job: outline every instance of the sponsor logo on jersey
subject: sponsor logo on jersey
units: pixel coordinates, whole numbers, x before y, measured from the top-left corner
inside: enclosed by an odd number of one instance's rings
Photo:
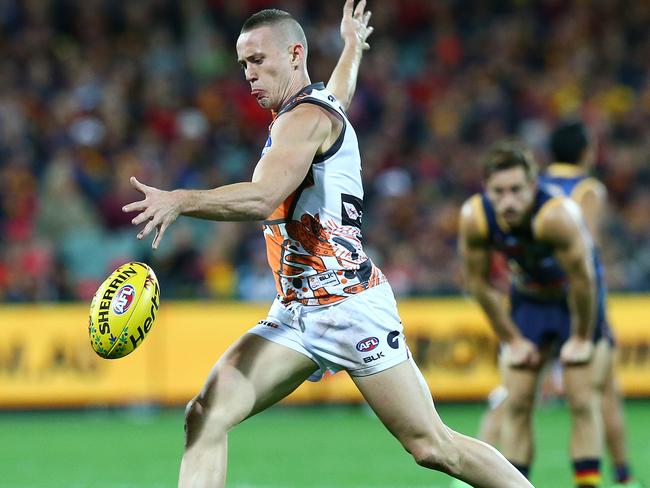
[[[362,222],[363,212],[363,203],[362,199],[349,194],[341,194],[341,219],[343,225],[348,225],[360,228]]]
[[[316,290],[326,286],[336,285],[339,284],[339,279],[334,271],[328,271],[323,273],[322,273],[309,277],[309,285],[312,290]]]
[[[343,206],[349,218],[355,220],[359,219],[362,216],[352,204],[347,202],[343,202]]]
[[[400,332],[398,331],[391,331],[387,336],[387,342],[390,348],[397,349],[399,348],[399,341],[398,336],[399,338]]]
[[[367,364],[369,363],[385,357],[384,353],[381,351],[376,354],[369,356],[363,358],[364,363]]]
[[[369,337],[357,342],[356,347],[357,351],[362,352],[368,352],[374,350],[379,344],[379,339],[376,337]]]
[[[136,296],[136,292],[133,286],[127,284],[118,290],[113,299],[112,306],[113,312],[118,315],[121,315],[128,311],[134,301]]]
[[[261,325],[277,329],[279,326],[278,324],[265,320],[260,320],[257,325]]]

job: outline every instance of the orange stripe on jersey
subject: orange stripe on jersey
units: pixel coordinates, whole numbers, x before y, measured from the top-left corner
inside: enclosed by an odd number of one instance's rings
[[[312,269],[319,273],[327,271],[327,268],[321,258],[317,256],[293,254],[288,254],[285,259],[289,262],[303,265]],[[282,268],[283,274],[286,276],[290,276],[298,273],[290,273],[286,272],[287,266],[283,263]],[[297,270],[299,268],[290,267]]]
[[[287,219],[289,216],[289,211],[298,195],[298,191],[294,191],[274,210],[267,220],[274,220]]]
[[[321,224],[319,219],[307,214],[303,214],[299,221],[292,220],[287,223],[286,229],[289,236],[300,243],[306,251],[313,255],[320,256],[335,256],[335,251],[329,241],[330,234]]]

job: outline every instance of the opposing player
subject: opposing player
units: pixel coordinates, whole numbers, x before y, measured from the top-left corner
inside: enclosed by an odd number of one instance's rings
[[[550,164],[545,173],[540,175],[540,183],[549,187],[552,191],[564,193],[572,198],[580,205],[584,219],[597,246],[600,242],[602,220],[606,212],[606,189],[603,184],[590,175],[592,153],[587,130],[581,122],[566,122],[558,125],[551,135],[549,147],[556,163]],[[642,485],[632,477],[626,450],[623,410],[620,389],[615,376],[613,361],[608,361],[609,369],[606,374],[601,406],[607,450],[613,463],[614,488],[640,488]],[[490,395],[488,400],[489,408],[482,420],[479,438],[492,445],[499,446],[505,399],[508,390],[501,384]]]
[[[140,239],[157,230],[152,245],[157,248],[166,229],[180,214],[215,220],[263,220],[269,262],[276,279],[278,295],[267,317],[229,348],[213,368],[202,391],[189,403],[186,418],[186,444],[180,471],[179,486],[196,488],[224,486],[226,475],[227,433],[233,426],[282,399],[307,379],[317,380],[326,371],[346,370],[377,415],[420,465],[451,474],[478,487],[526,487],[533,486],[492,447],[448,429],[438,417],[428,389],[407,348],[392,292],[382,273],[365,254],[361,245],[362,191],[358,142],[339,100],[320,83],[311,83],[306,68],[307,44],[302,28],[288,13],[277,10],[264,10],[247,19],[237,42],[238,57],[257,103],[275,114],[269,136],[251,181],[204,191],[163,191],[132,181],[146,199],[127,205],[124,211],[140,211],[133,224],[147,223],[139,235]],[[353,13],[353,0],[345,2],[342,34],[351,45],[353,66],[358,66],[368,20],[363,0]]]
[[[608,361],[608,329],[605,320],[602,280],[599,263],[578,206],[569,198],[553,195],[538,185],[535,163],[526,151],[512,143],[500,143],[490,153],[485,164],[485,192],[470,199],[462,206],[459,241],[467,287],[479,302],[504,347],[504,385],[507,389],[501,435],[501,451],[523,474],[528,475],[533,453],[531,417],[536,389],[543,364],[557,352],[564,366],[564,380],[572,420],[571,447],[576,486],[584,488],[598,486],[602,428],[599,405]],[[503,294],[491,285],[489,278],[490,254],[494,249],[507,256],[512,271],[511,310],[507,310]]]
[[[597,247],[601,243],[602,221],[606,214],[607,198],[607,191],[604,185],[590,174],[593,155],[586,128],[581,122],[571,121],[557,125],[550,138],[550,149],[555,161],[540,178],[540,182],[553,190],[568,195],[580,205],[584,218]],[[638,481],[632,479],[626,449],[622,402],[620,390],[615,376],[613,360],[608,362],[609,368],[607,372],[602,404],[602,411],[606,444],[614,466],[615,488],[636,488],[641,486]]]

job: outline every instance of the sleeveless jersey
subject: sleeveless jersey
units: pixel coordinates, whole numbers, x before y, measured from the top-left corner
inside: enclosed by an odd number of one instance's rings
[[[516,228],[511,228],[499,219],[491,203],[485,194],[480,194],[480,201],[484,213],[487,232],[487,237],[491,247],[505,256],[512,272],[512,280],[513,286],[516,290],[533,294],[565,289],[567,280],[565,274],[554,256],[554,249],[550,244],[537,240],[533,234],[533,223],[535,218],[544,207],[555,198],[541,186],[537,191],[534,202],[531,217],[527,225]]]
[[[568,196],[575,200],[579,200],[582,194],[596,183],[595,178],[591,177],[581,168],[575,165],[564,163],[555,163],[548,166],[547,170],[539,176],[539,183],[544,186],[552,193]]]
[[[357,137],[341,106],[333,95],[326,90],[323,83],[315,83],[304,88],[279,109],[274,120],[303,103],[309,103],[321,107],[339,119],[343,125],[340,135],[330,149],[314,157],[307,176],[295,191],[277,208],[263,225],[268,261],[273,272],[279,297],[284,303],[299,302],[305,305],[316,306],[333,304],[386,281],[385,277],[366,255],[362,248],[361,224],[363,212],[363,191],[361,177],[361,162]],[[268,151],[273,142],[270,135],[271,125],[262,156]]]
[[[544,187],[547,191],[556,195],[560,195],[567,196],[577,201],[579,200],[583,193],[598,184],[597,180],[588,174],[581,168],[575,165],[566,163],[552,163],[539,177],[539,184]],[[604,273],[598,250],[595,245],[593,249],[594,261],[594,267],[597,277],[598,285],[604,287]]]

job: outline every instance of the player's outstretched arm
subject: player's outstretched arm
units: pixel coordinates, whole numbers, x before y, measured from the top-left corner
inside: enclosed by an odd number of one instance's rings
[[[592,337],[596,320],[596,283],[591,242],[578,205],[569,198],[557,198],[547,204],[540,212],[534,223],[533,230],[536,238],[548,242],[554,247],[556,258],[567,276],[569,288],[568,295],[571,317],[571,337],[561,349],[561,359],[567,364],[583,364],[590,360],[593,349]]]
[[[343,50],[326,88],[339,100],[345,110],[347,110],[352,100],[355,91],[359,68],[363,52],[370,48],[367,39],[374,29],[368,23],[371,15],[370,11],[364,12],[367,0],[361,0],[354,9],[354,0],[346,0],[343,11],[343,16],[340,30],[344,45]]]
[[[151,246],[156,250],[166,230],[181,214],[204,219],[226,221],[264,220],[298,187],[305,177],[315,155],[331,133],[332,121],[317,105],[302,104],[276,120],[271,131],[273,145],[258,162],[251,181],[227,185],[209,190],[183,190],[165,191],[142,184],[133,177],[130,183],[145,196],[144,200],[131,203],[123,207],[124,212],[141,212],[131,221],[135,225],[146,224],[138,235],[138,239],[144,238],[155,229],[156,233]]]
[[[477,195],[464,204],[461,210],[459,241],[459,252],[461,257],[464,281],[467,289],[479,303],[500,341],[506,345],[506,360],[508,365],[515,367],[535,366],[540,359],[535,345],[522,336],[520,332],[512,321],[504,305],[506,300],[504,294],[492,285],[489,278],[490,268],[490,251],[487,241],[487,231],[484,220],[481,219],[478,197]]]

